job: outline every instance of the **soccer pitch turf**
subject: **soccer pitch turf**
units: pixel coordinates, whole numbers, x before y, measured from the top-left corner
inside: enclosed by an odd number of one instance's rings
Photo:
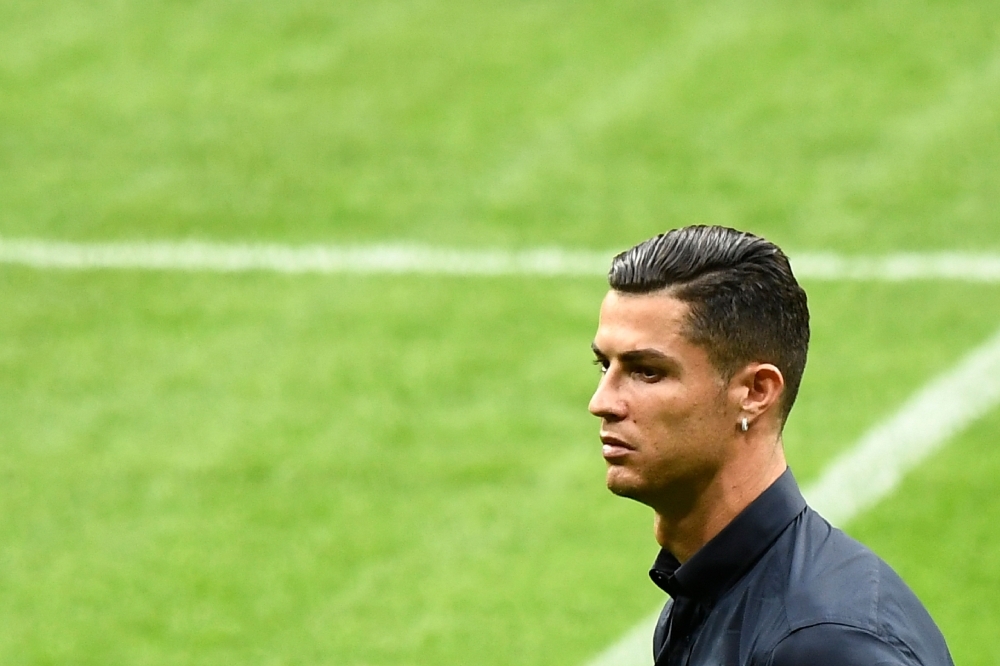
[[[299,244],[408,241],[474,249],[549,246],[612,251],[679,224],[702,222],[748,227],[795,252],[1000,251],[1000,7],[994,3],[621,3],[517,2],[491,7],[455,2],[0,2],[0,237],[106,241],[195,239]],[[644,574],[655,553],[648,511],[606,493],[594,419],[585,410],[596,376],[588,349],[605,283],[598,277],[299,276],[125,271],[61,272],[0,265],[0,624],[0,662],[31,664],[584,664],[663,601]],[[1000,329],[1000,285],[927,280],[903,283],[806,281],[815,329],[808,370],[785,436],[791,464],[804,484],[925,384]],[[895,493],[845,527],[900,570],[938,620],[959,664],[999,664],[1000,584],[999,411],[993,409],[912,472]]]

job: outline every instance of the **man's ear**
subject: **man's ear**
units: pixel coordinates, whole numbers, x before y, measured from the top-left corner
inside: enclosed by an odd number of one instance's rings
[[[731,393],[735,398],[736,406],[740,411],[740,418],[745,417],[751,422],[770,412],[777,413],[785,387],[785,382],[782,373],[775,365],[768,363],[750,363],[734,375],[730,384]]]

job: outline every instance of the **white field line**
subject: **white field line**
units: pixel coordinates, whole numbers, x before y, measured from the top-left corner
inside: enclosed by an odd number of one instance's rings
[[[259,271],[296,274],[369,273],[405,274],[414,273],[479,276],[502,275],[549,275],[562,276],[607,274],[611,253],[575,252],[552,248],[521,251],[485,250],[463,250],[399,244],[342,246],[328,245],[289,246],[273,244],[227,244],[191,241],[173,242],[89,243],[56,242],[32,239],[0,239],[0,263],[17,264],[46,269],[118,269],[229,272]]]
[[[892,492],[906,473],[960,432],[1000,403],[1000,331],[994,337],[970,353],[949,371],[933,380],[914,395],[893,415],[863,436],[858,443],[833,461],[816,482],[803,491],[811,505],[834,524],[843,524]],[[644,620],[608,649],[589,662],[587,666],[649,666],[652,662],[652,634],[659,612]]]
[[[905,281],[927,279],[945,279],[976,282],[1000,282],[1000,254],[940,252],[936,253],[901,253],[879,256],[862,256],[846,257],[828,253],[796,254],[791,260],[793,270],[797,276],[805,279]]]
[[[403,244],[367,245],[324,245],[230,244],[194,241],[166,242],[114,242],[92,243],[0,238],[0,264],[22,265],[42,269],[84,270],[116,269],[170,271],[312,273],[410,274],[414,273],[465,276],[536,275],[545,276],[605,276],[614,252],[577,251],[557,248],[541,248],[518,251],[500,250],[466,250]],[[951,253],[901,254],[850,257],[823,253],[803,253],[794,255],[793,268],[799,278],[821,280],[866,280],[897,281],[943,279],[979,282],[1000,282],[1000,254]]]
[[[892,492],[906,473],[968,426],[1000,403],[1000,332],[990,340],[970,353],[953,368],[929,383],[913,396],[890,418],[869,431],[854,447],[835,459],[825,470],[823,474],[805,493],[809,503],[834,524],[845,523]]]

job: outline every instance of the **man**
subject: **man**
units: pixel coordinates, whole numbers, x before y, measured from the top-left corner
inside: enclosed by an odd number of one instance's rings
[[[780,248],[762,238],[728,228],[697,226],[674,230],[641,243],[614,258],[593,349],[603,374],[588,409],[599,418],[609,490],[655,509],[655,537],[662,548],[649,575],[670,596],[652,637],[656,665],[936,665],[953,664],[943,638],[921,603],[891,569],[869,550],[833,527],[806,504],[786,464],[781,439],[783,425],[793,405],[805,366],[809,336],[807,300]]]

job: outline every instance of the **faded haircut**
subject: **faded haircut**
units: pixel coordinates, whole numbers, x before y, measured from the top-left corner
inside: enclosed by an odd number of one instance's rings
[[[726,227],[697,225],[672,230],[643,242],[614,257],[608,278],[611,288],[622,293],[645,294],[663,290],[689,306],[689,320],[685,333],[689,340],[705,349],[717,370],[728,380],[740,369],[753,362],[766,362],[777,366],[785,378],[785,388],[780,405],[782,423],[787,418],[796,398],[806,363],[810,331],[806,294],[795,279],[786,255],[774,244],[758,236]]]

